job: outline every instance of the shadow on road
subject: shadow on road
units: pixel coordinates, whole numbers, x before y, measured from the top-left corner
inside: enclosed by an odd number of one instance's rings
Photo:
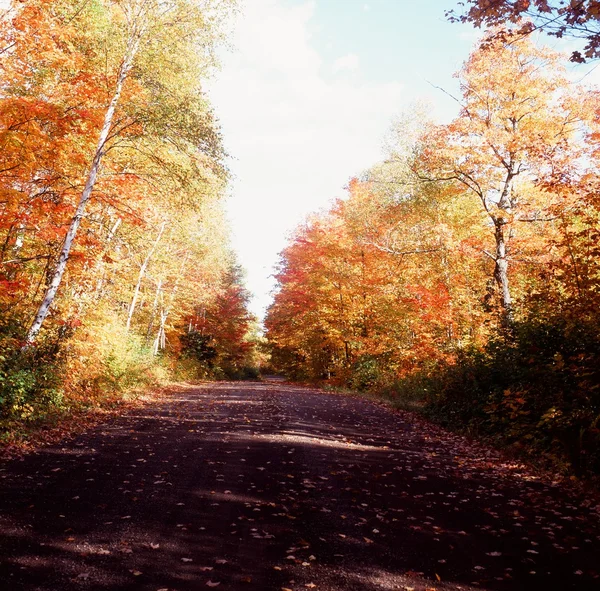
[[[393,413],[371,403],[270,381],[266,383],[226,383],[183,387],[166,401],[104,424],[68,443],[4,463],[0,468],[0,579],[6,589],[56,590],[87,589],[138,589],[180,591],[191,589],[342,589],[355,590],[416,589],[559,590],[600,588],[599,567],[600,528],[594,508],[585,506],[587,500],[572,498],[552,483],[540,481],[519,466],[507,464],[495,454],[405,415]]]

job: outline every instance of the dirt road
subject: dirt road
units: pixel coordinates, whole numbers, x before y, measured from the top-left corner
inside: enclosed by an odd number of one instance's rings
[[[221,383],[202,386],[183,386],[166,400],[97,427],[71,441],[0,465],[0,590],[203,590],[405,590],[600,590],[600,520],[596,506],[497,458],[496,454],[413,418],[366,401],[275,383]]]

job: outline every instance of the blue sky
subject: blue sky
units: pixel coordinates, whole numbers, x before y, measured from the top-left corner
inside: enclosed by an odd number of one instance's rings
[[[344,195],[344,187],[350,179],[383,157],[384,138],[394,119],[421,98],[432,105],[432,117],[441,122],[450,121],[458,113],[458,104],[433,84],[456,96],[458,85],[453,75],[462,66],[480,32],[466,25],[448,23],[443,13],[457,4],[449,0],[246,0],[232,39],[233,50],[224,53],[222,70],[208,88],[231,156],[230,165],[234,177],[228,202],[234,246],[247,273],[247,285],[255,295],[251,309],[261,317],[270,301],[274,266],[293,229],[310,213],[328,207],[332,200]]]
[[[313,36],[312,40],[315,47],[326,63],[332,64],[340,55],[354,54],[360,57],[363,75],[373,81],[401,80],[425,91],[424,80],[427,78],[438,82],[447,81],[464,60],[470,49],[474,35],[472,27],[449,23],[443,14],[453,0],[422,0],[418,1],[402,0],[321,0],[316,2],[313,20],[308,24]],[[299,3],[288,0],[289,4]]]

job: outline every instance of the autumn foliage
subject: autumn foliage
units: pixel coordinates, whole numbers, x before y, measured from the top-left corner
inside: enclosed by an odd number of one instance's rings
[[[519,448],[548,453],[562,465],[581,472],[600,470],[599,296],[598,91],[568,82],[564,56],[534,44],[530,38],[506,31],[502,37],[492,31],[476,48],[458,75],[462,92],[460,115],[448,125],[434,125],[415,113],[395,126],[396,142],[386,159],[349,183],[347,197],[299,227],[289,246],[283,251],[277,276],[278,286],[266,322],[274,363],[290,376],[300,379],[326,379],[337,384],[386,393],[399,404],[421,409],[448,426],[490,436]]]
[[[219,131],[202,86],[214,63],[214,49],[220,41],[232,2],[98,0],[82,3],[69,0],[34,0],[15,3],[1,15],[0,33],[0,413],[4,418],[35,417],[53,409],[90,405],[139,384],[156,382],[181,370],[182,344],[196,310],[218,308],[224,298],[237,313],[235,330],[219,331],[217,326],[207,327],[218,347],[247,351],[246,336],[249,322],[246,294],[226,284],[236,264],[229,245],[222,200],[227,180]],[[186,375],[206,374],[203,364],[186,365]]]
[[[540,30],[559,38],[568,37],[584,40],[585,44],[582,51],[574,49],[570,59],[575,62],[582,62],[600,57],[600,34],[598,30],[598,21],[600,21],[600,10],[596,0],[585,0],[564,2],[559,0],[469,0],[459,4],[460,8],[447,11],[447,15],[452,22],[469,22],[479,26],[498,27],[495,36],[500,40],[511,28],[521,35],[527,35]]]

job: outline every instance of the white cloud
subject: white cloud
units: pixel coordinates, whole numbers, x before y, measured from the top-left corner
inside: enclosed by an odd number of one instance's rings
[[[359,57],[355,54],[350,53],[344,56],[337,58],[334,62],[331,70],[335,73],[342,71],[351,71],[358,70],[360,64]]]
[[[250,0],[239,22],[234,41],[238,51],[225,56],[222,73],[209,91],[222,125],[227,149],[234,157],[231,167],[236,177],[229,202],[229,208],[234,234],[234,245],[248,274],[248,286],[257,295],[253,308],[257,313],[269,303],[268,294],[274,282],[269,277],[289,233],[310,212],[326,206],[331,199],[343,195],[343,188],[348,179],[379,159],[382,138],[393,116],[401,109],[402,86],[396,83],[367,84],[354,77],[350,80],[343,77],[329,79],[324,72],[331,70],[311,45],[309,24],[316,8],[313,0],[289,7],[283,0]]]

